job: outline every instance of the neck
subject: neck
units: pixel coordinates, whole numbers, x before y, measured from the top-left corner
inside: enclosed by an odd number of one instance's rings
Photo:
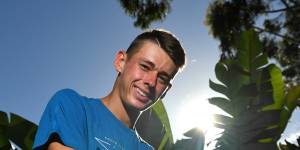
[[[109,95],[103,98],[101,98],[103,103],[113,114],[116,118],[122,122],[128,127],[132,129],[134,128],[135,123],[138,118],[140,114],[140,111],[138,111],[130,106],[122,102],[122,100],[116,95],[118,94],[114,94],[113,90]]]
[[[136,110],[136,109],[131,106],[127,105],[128,104],[123,103],[123,105],[125,109],[125,110],[127,113],[127,115],[130,121],[130,126],[127,127],[131,128],[134,128],[135,124],[141,113],[141,112]]]

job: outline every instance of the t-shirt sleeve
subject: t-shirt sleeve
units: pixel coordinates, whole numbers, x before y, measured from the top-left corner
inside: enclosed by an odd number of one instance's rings
[[[65,90],[58,91],[51,99],[47,105],[45,110],[40,121],[37,133],[35,137],[34,146],[33,144],[33,149],[37,148],[46,144],[52,134],[57,134],[64,145],[76,149],[86,149],[85,147],[87,142],[86,133],[86,119],[84,105],[80,95],[78,95],[75,91],[68,89],[63,89]]]

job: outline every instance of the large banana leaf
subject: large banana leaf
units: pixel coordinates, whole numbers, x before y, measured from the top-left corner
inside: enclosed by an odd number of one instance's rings
[[[205,139],[204,134],[200,129],[196,128],[193,128],[184,134],[184,135],[189,138],[178,140],[180,141],[176,141],[176,143],[172,146],[171,150],[203,150],[204,148],[204,143]]]
[[[136,129],[140,136],[151,145],[156,149],[161,150],[166,149],[170,149],[173,143],[173,138],[170,125],[169,122],[168,116],[164,106],[161,100],[159,100],[152,108],[147,110],[148,111],[144,111],[138,120],[136,124]]]
[[[253,30],[249,30],[241,33],[240,40],[236,42],[237,46],[237,57],[233,59],[219,61],[216,65],[215,70],[216,77],[222,83],[209,82],[210,88],[224,95],[226,97],[214,97],[209,99],[210,103],[219,107],[229,114],[229,116],[223,115],[215,115],[216,126],[224,129],[222,136],[217,139],[216,149],[234,150],[239,149],[276,149],[277,147],[276,143],[284,129],[288,120],[296,105],[296,101],[300,95],[300,91],[299,87],[293,87],[285,95],[284,83],[280,69],[275,64],[269,64],[266,56],[262,51],[262,47],[256,32]]]
[[[10,117],[4,112],[0,111],[0,149],[10,149],[12,148],[10,143],[9,140],[24,150],[30,150],[32,146],[37,129],[37,125],[15,114],[11,113],[10,112]]]

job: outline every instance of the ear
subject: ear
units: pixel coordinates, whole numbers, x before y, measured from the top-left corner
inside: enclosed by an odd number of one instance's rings
[[[162,95],[161,94],[160,99],[163,99],[169,90],[170,90],[172,86],[171,82],[166,88]]]
[[[114,64],[114,66],[117,72],[120,72],[118,73],[122,72],[124,67],[127,55],[126,52],[121,50],[122,51],[118,51],[115,57]]]

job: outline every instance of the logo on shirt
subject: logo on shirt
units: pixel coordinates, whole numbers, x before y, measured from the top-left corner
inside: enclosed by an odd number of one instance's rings
[[[97,142],[98,142],[100,146],[106,150],[113,150],[117,149],[117,150],[121,149],[119,150],[124,150],[124,147],[120,144],[116,142],[116,141],[112,139],[107,137],[101,138],[94,137]]]

